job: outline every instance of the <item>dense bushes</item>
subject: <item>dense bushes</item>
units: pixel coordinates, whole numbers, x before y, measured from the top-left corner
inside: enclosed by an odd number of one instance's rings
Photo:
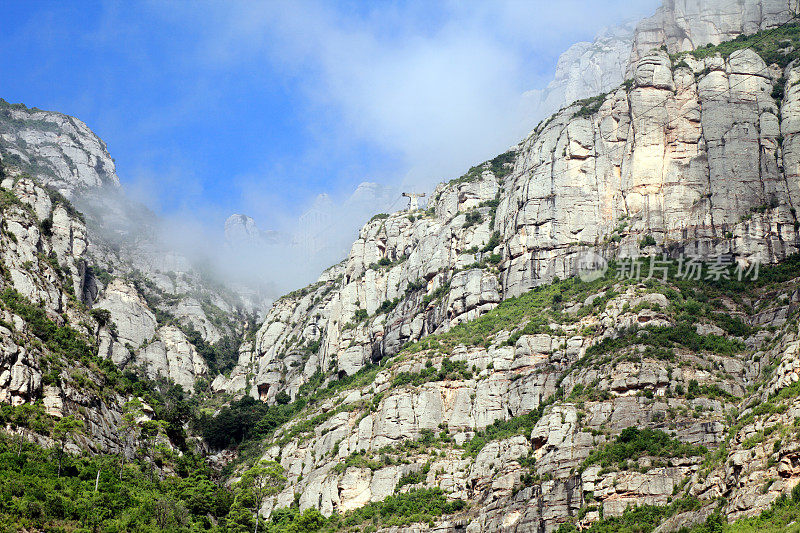
[[[387,497],[384,501],[371,503],[353,511],[342,518],[342,525],[346,527],[356,526],[370,520],[383,527],[402,526],[417,522],[428,522],[433,518],[457,512],[465,508],[467,504],[462,500],[448,501],[443,491],[437,487],[432,489],[421,489]]]
[[[32,333],[44,343],[51,352],[64,356],[72,360],[80,360],[82,356],[93,355],[94,349],[89,345],[85,341],[76,330],[66,326],[60,326],[48,318],[43,308],[33,305],[15,290],[7,287],[0,295],[0,299],[6,307],[19,316],[26,322]]]
[[[268,435],[276,428],[290,420],[292,416],[299,411],[300,405],[283,403],[270,405],[246,396],[222,409],[216,417],[201,415],[196,424],[205,441],[214,448],[219,449],[241,444],[245,439]]]
[[[476,210],[466,212],[465,221],[463,227],[465,228],[482,223],[483,218],[480,212]]]
[[[403,526],[415,523],[427,523],[435,518],[461,511],[466,507],[466,503],[459,499],[448,501],[443,491],[437,487],[433,489],[421,489],[387,497],[384,501],[370,503],[344,515],[335,514],[326,518],[315,509],[310,509],[301,512],[297,506],[293,506],[274,510],[264,529],[266,533],[311,533],[317,531],[334,531],[346,528],[350,529],[369,522],[370,529]]]
[[[436,381],[471,379],[473,375],[472,371],[468,369],[465,361],[453,361],[448,358],[444,358],[442,362],[441,367],[438,371],[431,363],[422,370],[418,372],[400,372],[393,378],[392,385],[394,387],[402,386],[407,384],[420,385],[427,382]]]
[[[210,480],[208,471],[200,462],[184,458],[186,476],[170,477],[163,481],[153,480],[136,464],[122,464],[117,456],[72,457],[65,455],[63,469],[59,478],[53,452],[28,443],[22,445],[0,435],[0,531],[43,530],[74,530],[77,526],[91,530],[140,532],[161,531],[186,531],[211,528],[210,519],[219,520],[226,516],[231,502],[231,493]],[[98,472],[99,480],[95,491]]]
[[[208,365],[211,376],[221,373],[227,373],[236,365],[242,340],[242,336],[234,336],[226,335],[214,344],[208,343],[198,331],[191,327],[187,326],[181,326],[181,329],[186,336],[190,343],[192,343]]]
[[[646,428],[641,430],[634,427],[629,427],[622,431],[616,440],[593,451],[582,464],[582,469],[594,464],[599,464],[605,468],[615,464],[621,467],[629,460],[636,460],[643,456],[665,458],[685,457],[705,454],[707,450],[703,447],[690,445],[673,438],[663,431]]]
[[[681,533],[751,533],[757,531],[761,533],[775,533],[794,530],[789,528],[800,520],[800,484],[794,488],[790,497],[782,494],[769,508],[757,516],[742,518],[730,524],[726,523],[718,510],[712,513],[704,522],[689,528],[685,527],[680,530]],[[702,505],[695,497],[686,496],[667,506],[646,505],[627,508],[621,516],[602,518],[587,528],[580,530],[586,533],[651,533],[667,518],[682,512],[699,510]],[[556,533],[571,533],[579,531],[573,523],[564,523]]]
[[[670,348],[676,345],[683,346],[693,351],[706,351],[722,355],[733,355],[744,350],[744,344],[740,341],[716,335],[700,335],[690,323],[683,322],[674,326],[651,326],[640,329],[631,329],[627,333],[616,338],[606,338],[601,342],[590,347],[586,353],[590,355],[596,355],[618,351],[629,346],[639,344],[665,348]]]
[[[750,35],[740,35],[735,39],[716,45],[710,45],[698,48],[687,53],[698,59],[712,57],[718,53],[725,58],[729,57],[733,52],[747,48],[751,48],[761,56],[768,65],[774,63],[778,64],[783,70],[791,60],[797,56],[796,50],[800,44],[800,25],[793,23]]]

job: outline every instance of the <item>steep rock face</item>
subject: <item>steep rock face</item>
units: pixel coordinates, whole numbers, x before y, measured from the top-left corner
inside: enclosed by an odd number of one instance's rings
[[[244,363],[253,375],[251,394],[265,399],[273,397],[286,383],[293,392],[317,370],[333,368],[350,376],[370,360],[378,360],[388,353],[394,353],[406,342],[476,317],[495,306],[502,298],[496,273],[479,268],[477,261],[492,250],[480,251],[491,240],[492,208],[480,204],[493,201],[499,190],[498,181],[489,172],[477,182],[466,182],[443,192],[434,212],[377,217],[363,228],[346,261],[327,271],[316,284],[276,302],[256,338],[254,359]],[[214,383],[218,390],[241,392],[242,379],[235,377],[247,372],[240,364],[229,381],[218,380]],[[472,223],[459,211],[474,210]]]
[[[603,351],[602,342],[624,337],[634,328],[652,327],[661,332],[677,327],[675,293],[652,291],[652,285],[617,286],[559,306],[576,320],[551,319],[546,332],[521,326],[494,331],[490,326],[454,329],[539,286],[575,275],[579,257],[589,251],[611,258],[682,253],[707,257],[730,253],[744,264],[777,262],[798,251],[798,108],[800,67],[769,65],[751,49],[700,59],[653,50],[637,62],[630,82],[600,98],[576,103],[553,116],[508,152],[435,189],[428,210],[376,216],[362,230],[347,259],[324,274],[317,283],[278,300],[252,345],[244,345],[232,377],[215,379],[214,389],[271,401],[283,390],[295,398],[359,372],[358,384],[311,407],[304,424],[295,419],[265,445],[265,458],[279,460],[291,479],[284,492],[265,504],[264,511],[289,505],[299,492],[301,508],[315,507],[327,514],[350,510],[411,487],[441,487],[450,497],[470,500],[474,511],[437,526],[447,530],[553,531],[566,520],[585,526],[603,516],[620,516],[630,505],[666,505],[676,492],[701,499],[703,510],[670,518],[672,524],[689,524],[710,515],[715,498],[726,497],[722,512],[731,519],[760,512],[800,481],[797,454],[791,440],[781,442],[799,407],[793,387],[800,374],[796,347],[796,280],[781,288],[782,293],[713,300],[720,311],[748,322],[737,339],[707,319],[692,325],[698,336],[731,339],[733,351],[678,348],[669,356],[644,345]],[[698,455],[637,459],[636,464],[609,470],[587,461],[592,451],[631,426],[664,429],[684,443],[722,451],[711,467]],[[541,412],[525,432],[494,437],[473,452],[472,439],[488,428]],[[435,335],[403,351],[404,344]],[[448,331],[462,340],[446,344]],[[759,388],[776,367],[768,387]]]
[[[611,90],[623,82],[632,49],[635,23],[627,23],[620,26],[604,30],[591,42],[580,42],[573,45],[560,55],[556,67],[555,79],[542,91],[530,91],[524,96],[535,99],[534,117],[539,118],[546,117],[572,102]]]
[[[533,116],[538,120],[576,101],[615,89],[624,80],[632,77],[635,64],[652,50],[666,47],[669,53],[683,52],[733,39],[742,34],[751,34],[783,24],[798,10],[797,0],[666,0],[653,16],[604,30],[591,42],[579,42],[567,49],[558,59],[554,80],[542,91],[531,91],[525,95],[533,101]]]
[[[86,231],[83,221],[61,200],[52,200],[44,189],[29,178],[5,176],[0,183],[2,220],[0,235],[0,263],[2,298],[0,305],[0,402],[18,406],[41,401],[45,413],[56,418],[72,415],[83,421],[86,432],[76,439],[84,449],[116,453],[125,450],[126,444],[118,433],[124,399],[114,390],[104,390],[105,378],[96,368],[82,360],[69,360],[63,344],[54,339],[52,329],[70,326],[88,343],[99,331],[108,334],[108,328],[98,324],[76,298],[88,289],[86,271]],[[52,444],[46,435],[29,432],[27,436],[47,446]],[[76,444],[70,444],[70,449],[77,450]]]
[[[675,70],[665,52],[652,52],[638,63],[631,90],[619,89],[604,99],[594,115],[584,116],[573,106],[533,133],[521,146],[508,193],[501,201],[496,215],[507,246],[508,263],[503,263],[503,285],[509,295],[519,294],[538,283],[574,273],[574,260],[588,246],[612,246],[624,253],[638,253],[637,241],[648,234],[660,245],[703,254],[735,252],[747,258],[773,262],[798,248],[793,205],[799,200],[795,183],[784,178],[782,168],[794,168],[796,156],[793,151],[780,152],[779,116],[791,123],[793,94],[789,94],[783,108],[771,96],[772,86],[782,72],[768,67],[754,51],[741,50],[726,60],[716,57],[697,62],[689,57]],[[788,147],[796,142],[788,129],[789,138]]]
[[[3,101],[0,107],[0,149],[9,163],[17,163],[27,172],[41,178],[43,183],[70,197],[80,189],[107,187],[115,188],[119,186],[114,163],[108,152],[105,144],[80,120],[63,114],[31,109],[18,105],[10,105]]]
[[[687,51],[711,44],[716,45],[735,38],[742,34],[751,34],[780,25],[791,19],[793,13],[798,13],[798,4],[796,0],[665,0],[654,15],[639,22],[636,28],[630,60],[630,65],[634,65],[652,50],[666,46],[668,53],[674,53]]]
[[[103,298],[95,304],[95,308],[108,310],[116,327],[113,335],[109,332],[101,332],[100,354],[122,367],[129,365],[143,370],[144,375],[152,379],[159,377],[169,378],[187,390],[192,390],[195,381],[208,373],[208,367],[180,329],[174,326],[159,327],[158,321],[145,302],[132,286],[119,279],[114,279],[104,292]]]
[[[578,261],[589,250],[610,257],[667,252],[699,255],[736,254],[744,262],[774,262],[798,250],[795,208],[800,193],[790,171],[798,166],[796,127],[797,89],[792,86],[780,100],[773,97],[773,86],[783,74],[790,80],[800,76],[791,64],[784,73],[746,48],[724,59],[718,56],[697,60],[687,55],[672,62],[666,52],[654,51],[638,63],[632,83],[593,101],[581,102],[558,113],[508,153],[470,171],[465,177],[436,188],[429,211],[376,217],[363,228],[346,261],[325,274],[318,283],[278,301],[256,337],[254,351],[228,381],[216,380],[216,389],[268,399],[284,388],[293,393],[316,372],[336,371],[350,375],[367,363],[398,352],[402,345],[482,315],[503,300],[555,279],[575,274]],[[652,239],[656,245],[644,247],[645,238]]]
[[[44,236],[50,248],[42,250],[37,243],[41,236],[40,227],[24,228],[9,218],[9,228],[17,237],[23,262],[32,261],[37,254],[53,254],[56,261],[68,270],[76,297],[84,304],[109,310],[116,328],[100,331],[100,352],[120,365],[146,366],[151,374],[172,375],[172,368],[183,368],[176,375],[187,388],[191,389],[197,376],[206,373],[206,369],[191,357],[197,352],[184,349],[185,333],[181,342],[155,344],[148,352],[143,350],[156,336],[156,330],[173,320],[184,329],[198,331],[201,341],[210,345],[241,336],[245,322],[265,304],[264,295],[252,291],[223,286],[204,275],[185,257],[168,249],[160,240],[157,217],[125,196],[105,144],[79,120],[59,113],[27,108],[23,105],[0,101],[0,155],[3,165],[16,175],[30,175],[31,179],[14,179],[3,185],[28,204],[51,235]],[[10,264],[10,273],[18,290],[33,301],[43,301],[46,308],[59,312],[65,306],[57,300],[57,291],[39,288],[19,265]],[[66,196],[82,211],[77,213],[69,202],[59,201]],[[169,346],[180,347],[180,352],[171,352]],[[112,338],[112,332],[119,332],[119,338]]]
[[[530,317],[550,316],[549,333],[523,334],[524,324],[492,334],[487,325],[484,345],[468,343],[447,349],[446,337],[403,353],[354,385],[322,398],[264,444],[264,458],[281,462],[289,481],[282,492],[266,501],[261,512],[290,505],[298,493],[301,508],[318,507],[324,514],[343,513],[394,494],[422,487],[439,487],[450,497],[470,501],[470,510],[436,526],[446,531],[553,531],[566,521],[586,526],[602,517],[620,516],[628,506],[663,505],[683,496],[696,497],[706,509],[675,517],[673,522],[692,523],[706,519],[714,500],[725,496],[722,512],[731,519],[760,512],[800,482],[795,438],[786,437],[800,406],[796,395],[799,364],[796,318],[798,295],[796,279],[777,288],[777,292],[752,292],[738,304],[739,295],[719,296],[716,304],[738,319],[745,317],[750,304],[762,310],[754,316],[755,329],[745,338],[729,337],[715,322],[714,314],[693,319],[700,335],[732,340],[732,350],[695,350],[677,345],[661,353],[645,340],[604,350],[604,341],[627,338],[632,324],[676,328],[682,301],[674,287],[611,280],[603,291],[569,297],[558,304],[571,319],[555,319],[545,308]],[[669,433],[684,443],[721,451],[720,457],[694,449],[687,454],[637,457],[632,463],[603,465],[588,458],[628,427],[651,428]],[[760,393],[749,392],[774,365],[778,368]],[[681,293],[699,296],[703,291],[679,289]],[[489,426],[503,429],[482,433]]]

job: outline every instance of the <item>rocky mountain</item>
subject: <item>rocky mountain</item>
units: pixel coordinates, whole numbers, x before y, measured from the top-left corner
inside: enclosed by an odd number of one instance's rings
[[[104,468],[121,482],[149,470],[148,501],[110,530],[249,530],[262,524],[270,531],[723,531],[725,521],[777,532],[800,519],[800,24],[789,24],[783,9],[793,6],[768,0],[666,1],[655,16],[640,23],[631,37],[615,32],[597,47],[581,45],[572,51],[583,67],[567,69],[567,60],[553,92],[576,95],[603,86],[603,93],[563,106],[514,147],[435,189],[425,209],[377,214],[362,227],[345,260],[325,270],[315,283],[277,299],[256,329],[246,304],[142,232],[129,232],[137,212],[115,192],[120,187],[104,145],[77,120],[2,103],[0,398],[13,407],[0,413],[8,430],[57,450],[64,419],[76,416],[89,431],[71,436],[71,450],[117,453],[138,466],[98,466],[95,494]],[[230,240],[250,242],[263,236],[250,217],[232,216],[227,227]],[[333,223],[330,208],[323,199],[306,220],[309,228]],[[68,520],[50,504],[31,520]],[[366,185],[354,201],[368,204],[383,191]],[[131,526],[131,514],[153,515],[152,524]],[[19,502],[24,488],[8,485],[7,501]],[[68,474],[84,483],[96,474],[78,470]],[[0,516],[20,516],[23,512],[0,506]],[[586,276],[587,262],[603,268]],[[93,506],[112,509],[97,496]]]
[[[347,512],[382,500],[405,486],[436,487],[473,505],[473,511],[439,528],[550,531],[575,521],[585,526],[603,517],[622,517],[629,505],[666,505],[679,496],[695,501],[696,512],[663,511],[672,527],[704,521],[713,511],[731,519],[760,512],[795,485],[793,442],[773,442],[764,428],[792,425],[791,374],[772,370],[794,368],[792,283],[780,285],[779,293],[752,292],[740,303],[732,292],[630,283],[607,279],[603,288],[581,286],[573,297],[570,282],[587,252],[613,260],[635,256],[736,257],[741,266],[781,262],[798,252],[797,189],[790,176],[796,166],[797,31],[794,27],[680,55],[654,49],[635,63],[631,80],[607,94],[574,103],[541,124],[521,144],[436,189],[428,210],[379,215],[364,226],[346,261],[326,271],[317,283],[277,301],[252,343],[244,345],[234,372],[213,382],[212,389],[273,402],[283,393],[303,403],[315,389],[332,390],[264,445],[265,458],[280,461],[290,480],[282,493],[266,503],[263,511],[290,505],[294,494],[300,494],[299,508],[319,508],[324,515]],[[688,445],[708,447],[663,459],[643,458],[634,468],[596,464],[591,451],[625,445],[619,432],[631,426],[644,435],[668,435]],[[695,296],[741,321],[741,328],[714,322],[712,307],[694,319],[680,311]],[[684,332],[666,343],[668,355],[649,337],[670,331]],[[773,407],[754,413],[754,406],[769,399]],[[725,503],[716,510],[715,499],[725,496]]]
[[[623,82],[633,46],[635,23],[631,22],[619,26],[605,29],[591,42],[579,42],[571,46],[559,57],[554,78],[543,90],[534,90],[526,92],[524,96],[531,107],[531,118],[536,121],[548,116],[575,101],[609,91]]]
[[[575,101],[610,91],[632,76],[635,64],[651,50],[666,47],[669,53],[683,52],[733,39],[742,34],[751,34],[772,28],[786,22],[797,9],[795,0],[702,0],[666,0],[653,16],[638,22],[630,22],[602,30],[592,42],[580,42],[573,45],[559,57],[554,79],[545,89],[529,91],[526,95],[534,121],[544,118]]]
[[[644,19],[637,25],[629,65],[633,66],[652,49],[664,46],[669,53],[683,52],[709,45],[716,45],[733,39],[740,35],[747,35],[772,28],[787,22],[798,11],[798,3],[794,0],[665,0],[663,4],[652,17]]]
[[[74,292],[81,304],[108,311],[115,327],[98,332],[99,352],[122,367],[143,367],[145,375],[169,377],[189,390],[209,369],[196,350],[223,352],[221,344],[237,344],[251,313],[260,311],[264,303],[263,296],[223,286],[185,257],[169,249],[161,240],[157,217],[125,195],[105,144],[79,120],[56,112],[47,112],[1,101],[0,109],[0,152],[6,173],[24,185],[19,199],[30,204],[39,222],[53,228],[66,228],[69,241],[79,240],[81,257],[60,262],[72,273]],[[69,212],[80,216],[79,229],[52,210],[57,201],[69,206]],[[41,301],[19,281],[13,287],[31,300]],[[218,353],[216,359],[223,359],[232,357]]]

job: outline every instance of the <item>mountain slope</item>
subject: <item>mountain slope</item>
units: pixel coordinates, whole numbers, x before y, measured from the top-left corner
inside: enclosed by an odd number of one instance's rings
[[[87,210],[86,220],[44,180],[102,201],[114,184],[72,178],[66,152],[20,142],[34,130],[43,139],[61,136],[65,146],[88,146],[69,136],[78,123],[14,105],[4,143],[3,206],[0,391],[6,428],[38,442],[24,457],[65,459],[61,447],[119,454],[104,461],[67,458],[70,490],[92,495],[91,476],[115,478],[95,520],[48,505],[36,513],[33,500],[53,501],[13,482],[13,441],[0,442],[0,489],[9,505],[0,509],[21,528],[97,526],[112,530],[327,531],[349,530],[534,531],[720,531],[724,523],[766,513],[728,528],[789,527],[800,515],[799,379],[800,369],[797,148],[800,101],[800,25],[784,24],[775,1],[689,3],[669,2],[637,31],[637,47],[651,39],[656,49],[636,52],[629,79],[607,93],[571,104],[549,118],[509,151],[436,188],[426,210],[375,215],[363,228],[346,259],[324,272],[317,282],[277,300],[257,332],[231,296],[174,257],[163,260],[150,240],[122,239],[119,251],[90,224],[115,212]],[[50,497],[60,487],[61,466],[36,470]],[[581,279],[586,260],[609,262],[603,276]],[[687,256],[699,256],[703,275],[686,279]],[[73,417],[89,431],[63,436]],[[701,39],[736,39],[687,51]],[[130,489],[138,496],[129,503],[119,503]]]
[[[218,380],[215,387],[232,392],[242,391],[245,373],[252,375],[250,393],[273,397],[282,379],[293,392],[318,370],[326,371],[332,366],[349,375],[369,361],[396,353],[402,344],[479,316],[509,296],[516,296],[537,285],[574,274],[578,261],[590,250],[610,257],[664,251],[705,255],[732,253],[747,261],[773,262],[798,251],[796,205],[800,192],[785,170],[795,168],[797,90],[790,84],[800,73],[794,66],[769,66],[751,49],[741,49],[724,58],[710,53],[701,59],[654,52],[638,63],[635,79],[610,94],[574,104],[540,125],[526,140],[506,154],[473,169],[463,177],[436,188],[429,211],[378,216],[363,228],[346,262],[325,274],[317,284],[277,302],[256,338],[255,354],[246,356],[228,383]]]
[[[564,524],[622,515],[630,505],[667,505],[676,493],[688,507],[659,511],[659,519],[700,522],[713,511],[715,497],[728,498],[719,509],[729,520],[761,511],[796,484],[792,430],[795,401],[791,386],[795,339],[793,267],[770,288],[633,285],[607,278],[600,286],[551,281],[573,276],[587,251],[612,259],[641,254],[735,255],[745,265],[783,261],[798,252],[795,169],[798,26],[793,26],[686,55],[653,51],[637,63],[632,80],[610,94],[576,103],[553,116],[511,151],[436,189],[429,211],[376,216],[362,230],[346,262],[327,271],[318,283],[279,300],[229,379],[218,378],[213,388],[274,402],[287,391],[303,414],[258,447],[283,465],[290,482],[263,510],[290,505],[298,492],[300,509],[319,508],[325,515],[350,511],[410,487],[438,487],[471,507],[448,526],[467,529],[552,530]],[[661,441],[665,449],[606,463],[589,454],[596,446],[625,447],[616,437],[627,427],[641,428],[646,452]]]

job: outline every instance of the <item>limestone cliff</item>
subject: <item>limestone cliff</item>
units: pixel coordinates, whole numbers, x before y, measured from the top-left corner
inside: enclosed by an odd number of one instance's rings
[[[638,63],[633,81],[604,96],[570,106],[547,121],[511,151],[436,189],[429,211],[378,216],[363,228],[346,261],[327,272],[316,284],[278,301],[229,381],[219,377],[214,386],[233,392],[244,390],[242,376],[251,375],[251,395],[276,394],[282,382],[295,392],[316,370],[333,368],[350,375],[368,362],[396,353],[402,345],[479,316],[507,298],[575,272],[576,260],[589,249],[610,256],[680,250],[699,254],[734,253],[749,261],[774,262],[798,250],[795,207],[800,195],[790,169],[796,168],[795,87],[780,96],[773,90],[782,75],[791,81],[800,75],[795,67],[768,66],[755,52],[745,49],[724,58],[714,56],[699,60],[689,56],[673,59],[656,50]],[[645,237],[652,238],[656,245],[642,249]]]
[[[243,335],[245,315],[224,290],[210,285],[179,256],[170,256],[148,241],[119,251],[92,228],[93,220],[121,218],[123,229],[135,212],[88,211],[86,220],[61,196],[105,199],[119,188],[105,146],[73,118],[2,104],[2,156],[9,169],[2,182],[0,346],[0,402],[41,406],[53,416],[77,413],[92,429],[84,445],[95,450],[125,450],[117,431],[130,390],[113,385],[117,366],[197,392],[211,412],[230,399],[246,395],[293,410],[294,417],[245,449],[219,451],[214,464],[259,457],[281,463],[287,482],[263,502],[262,515],[287,506],[344,514],[392,496],[430,487],[467,503],[451,516],[417,523],[412,530],[467,531],[570,531],[619,516],[639,504],[656,505],[661,532],[698,523],[715,514],[731,519],[757,514],[800,483],[797,418],[800,414],[799,248],[800,88],[800,28],[796,25],[708,48],[704,46],[784,24],[784,2],[761,0],[682,2],[668,0],[655,16],[638,25],[624,83],[619,52],[628,51],[624,35],[607,51],[616,72],[597,69],[606,93],[565,106],[503,154],[436,188],[426,209],[375,215],[362,229],[344,261],[326,270],[315,283],[278,299],[256,333]],[[626,280],[612,270],[627,256],[675,257],[683,253],[709,258],[727,253],[744,265],[767,264],[760,282]],[[587,282],[574,278],[580,259],[589,252],[617,262],[606,277]],[[257,229],[244,216],[231,221],[231,235],[250,238]],[[76,344],[51,343],[51,328],[57,329]],[[592,63],[590,48],[579,64]]]
[[[75,293],[83,304],[108,311],[116,328],[99,332],[100,354],[123,367],[139,368],[150,378],[163,374],[191,391],[197,379],[208,375],[207,364],[196,350],[202,348],[207,352],[224,340],[240,339],[247,320],[265,304],[260,295],[234,286],[226,287],[202,272],[187,258],[172,251],[160,241],[156,217],[144,207],[125,196],[105,144],[81,120],[59,113],[40,110],[0,101],[0,159],[9,172],[31,176],[16,183],[22,199],[30,202],[38,218],[52,225],[55,249],[80,247],[80,262],[63,261],[75,277]],[[77,227],[49,197],[64,197],[62,204],[74,205],[81,213],[81,224]],[[16,288],[28,296],[24,280],[16,280]],[[45,307],[52,310],[52,302],[45,300]],[[218,361],[220,368],[229,363]]]
[[[800,73],[794,25],[763,58],[746,44],[674,55],[653,49],[633,64],[631,79],[609,93],[570,105],[543,123],[511,150],[436,188],[427,210],[375,216],[361,231],[346,260],[325,272],[318,282],[278,300],[252,342],[244,343],[234,372],[214,380],[213,389],[273,402],[281,391],[311,402],[305,413],[264,444],[264,457],[281,461],[291,481],[263,510],[289,505],[298,492],[301,506],[342,513],[414,486],[435,487],[471,503],[471,510],[437,526],[449,530],[552,531],[569,522],[582,526],[644,503],[666,507],[677,496],[699,502],[693,512],[665,511],[665,529],[705,520],[724,496],[719,512],[732,519],[759,512],[798,483],[793,439],[780,441],[798,409],[792,386],[795,379],[795,281],[742,297],[729,292],[701,295],[706,289],[606,281],[600,286],[571,285],[580,255],[591,251],[610,259],[640,255],[735,255],[743,264],[776,263],[798,252],[797,117]],[[590,453],[594,448],[614,445],[621,430],[631,427],[661,430],[694,447],[668,461],[648,456],[609,469]],[[687,308],[693,298],[715,301],[699,319]],[[668,335],[681,332],[663,345],[648,335]],[[735,327],[712,308],[735,318]],[[770,408],[753,409],[768,399]]]
[[[747,35],[772,28],[789,21],[798,10],[797,0],[666,0],[654,15],[639,22],[635,32],[630,61],[631,67],[652,50],[664,46],[669,53],[683,52],[709,45],[716,45],[733,39],[740,35]]]

